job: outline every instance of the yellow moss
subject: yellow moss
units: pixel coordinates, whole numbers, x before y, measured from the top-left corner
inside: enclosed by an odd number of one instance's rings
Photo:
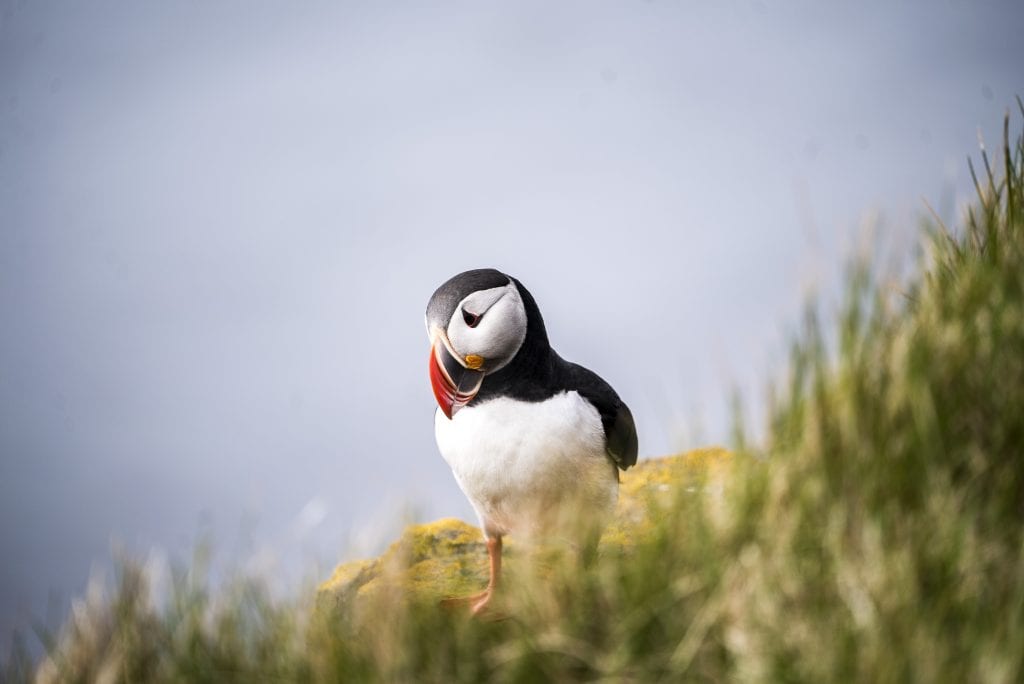
[[[357,560],[338,565],[329,579],[320,585],[319,591],[335,591],[343,589],[353,583],[358,583],[359,578],[364,575],[372,577],[380,560],[374,559],[369,560]]]
[[[645,490],[652,490],[661,485],[675,485],[692,483],[721,470],[731,462],[731,454],[724,449],[716,447],[692,450],[681,455],[643,461],[634,468],[622,474],[620,489],[620,506],[624,504],[629,505],[634,497]]]
[[[651,508],[657,506],[668,505],[681,491],[700,491],[711,485],[717,488],[719,479],[726,475],[732,461],[730,452],[718,447],[712,447],[690,451],[680,455],[642,461],[634,468],[622,474],[619,501],[615,519],[606,530],[602,537],[602,547],[624,548],[630,546],[649,529],[651,522]]]
[[[414,562],[427,558],[464,552],[470,547],[483,547],[483,537],[481,531],[476,527],[454,518],[446,518],[430,523],[414,525],[407,528],[400,539],[390,547],[385,556],[400,554],[406,557],[407,561]]]
[[[488,564],[485,555],[472,558],[463,556],[444,559],[437,558],[425,560],[410,568],[406,575],[406,580],[410,589],[416,593],[428,593],[442,595],[456,595],[480,589],[487,582]]]

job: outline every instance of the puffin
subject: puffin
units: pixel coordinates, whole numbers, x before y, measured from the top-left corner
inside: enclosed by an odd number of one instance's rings
[[[489,582],[481,593],[453,600],[468,603],[474,615],[486,609],[500,581],[503,536],[512,534],[532,539],[560,539],[576,545],[604,527],[614,510],[618,496],[619,472],[637,463],[638,441],[633,415],[614,389],[594,372],[560,357],[549,343],[543,317],[532,295],[519,280],[492,268],[465,271],[448,279],[431,295],[424,318],[430,342],[429,377],[437,404],[434,423],[437,446],[479,518],[489,557]]]

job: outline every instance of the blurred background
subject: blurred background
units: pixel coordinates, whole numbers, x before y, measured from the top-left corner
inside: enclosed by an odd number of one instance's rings
[[[0,644],[35,621],[56,625],[93,570],[108,565],[113,542],[155,560],[186,559],[201,538],[228,564],[276,577],[284,588],[321,577],[341,558],[377,551],[406,520],[473,515],[434,446],[423,310],[435,286],[462,269],[492,266],[519,277],[539,301],[557,351],[603,375],[634,409],[644,457],[728,440],[732,388],[753,397],[780,365],[808,293],[834,293],[844,261],[869,225],[893,254],[913,255],[925,198],[947,222],[971,193],[965,157],[977,148],[979,132],[996,146],[1004,109],[1024,87],[1024,5],[1011,1],[822,3],[818,2],[425,3],[72,2],[0,2]],[[751,405],[747,414],[755,424],[764,406]]]

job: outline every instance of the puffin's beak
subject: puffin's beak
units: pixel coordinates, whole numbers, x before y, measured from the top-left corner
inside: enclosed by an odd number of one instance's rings
[[[439,334],[434,340],[431,350],[429,364],[430,379],[435,397],[442,411],[450,419],[463,407],[473,399],[479,390],[485,374],[482,370],[470,368],[460,362],[449,350]]]

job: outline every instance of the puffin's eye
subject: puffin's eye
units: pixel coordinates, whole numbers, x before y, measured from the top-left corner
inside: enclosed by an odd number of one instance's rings
[[[474,314],[464,309],[462,311],[463,318],[467,326],[471,328],[475,328],[479,323],[482,318],[482,314]]]

